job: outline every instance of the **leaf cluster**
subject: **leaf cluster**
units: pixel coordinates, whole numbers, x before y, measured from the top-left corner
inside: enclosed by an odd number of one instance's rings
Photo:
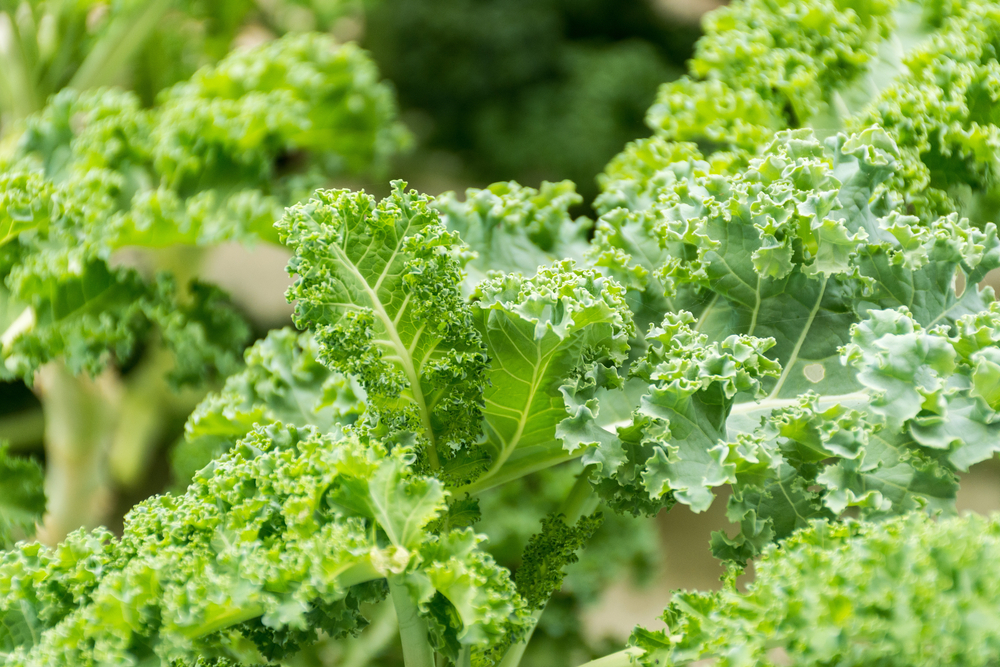
[[[157,106],[144,110],[135,94],[113,90],[59,93],[43,112],[30,118],[15,150],[5,158],[0,219],[0,273],[9,311],[21,313],[5,326],[2,345],[5,375],[29,379],[40,365],[60,357],[72,371],[96,373],[110,362],[125,364],[153,332],[175,355],[174,379],[182,383],[234,371],[249,331],[224,294],[212,286],[193,281],[199,248],[233,240],[245,242],[276,240],[271,224],[282,208],[336,173],[351,174],[378,168],[403,140],[390,90],[380,82],[373,64],[353,45],[338,46],[322,35],[302,33],[233,55],[162,93]]]
[[[921,57],[939,64],[954,26],[989,28],[990,7],[886,2],[864,4],[746,0],[713,15],[688,79],[666,86],[651,114],[658,134],[627,146],[601,176],[594,223],[568,214],[577,197],[569,183],[543,184],[537,191],[510,182],[434,199],[395,181],[387,197],[321,187],[309,200],[289,206],[274,227],[289,251],[297,332],[275,331],[248,351],[245,368],[196,409],[174,461],[184,492],[150,499],[131,512],[122,539],[81,531],[55,550],[22,543],[0,559],[0,654],[9,665],[267,663],[319,639],[361,630],[361,604],[391,596],[408,664],[517,665],[539,615],[591,538],[599,543],[596,497],[617,513],[650,516],[679,504],[704,512],[727,485],[733,531],[713,537],[714,554],[739,566],[755,559],[759,580],[749,590],[680,594],[666,613],[667,632],[635,631],[632,648],[601,664],[637,657],[648,665],[713,658],[730,665],[777,662],[776,649],[804,664],[995,663],[998,645],[990,627],[994,522],[925,516],[954,514],[958,474],[1000,452],[1000,309],[982,279],[1000,264],[996,224],[967,218],[948,187],[939,195],[915,188],[921,167],[934,171],[935,152],[889,121],[842,111],[861,100],[875,111],[893,94],[887,70],[913,91]],[[66,96],[27,133],[23,159],[42,165],[10,179],[6,248],[12,248],[6,287],[16,299],[45,271],[83,257],[100,268],[123,243],[189,242],[254,235],[278,204],[315,185],[315,173],[350,168],[350,113],[340,76],[318,85],[324,72],[354,72],[364,121],[387,100],[350,49],[329,51],[318,37],[301,37],[236,56],[162,95],[160,107],[142,112],[127,95]],[[473,524],[504,539],[512,533],[491,512],[508,511],[512,492],[537,510],[552,499],[530,489],[564,464],[580,482],[523,548],[515,577],[490,554]],[[32,335],[52,329],[37,294],[26,319],[3,336],[11,360],[26,359]],[[33,345],[94,369],[106,360],[46,340]],[[81,287],[110,332],[101,350],[119,340],[112,309]],[[394,134],[392,123],[376,121],[359,131],[367,148]],[[178,202],[191,224],[156,226],[166,201]],[[953,71],[997,64],[975,37],[976,66],[956,57]],[[105,270],[108,284],[149,285],[137,272]],[[42,267],[30,252],[54,243],[57,250]],[[987,180],[962,182],[987,202]],[[953,89],[937,74],[927,97]],[[278,159],[309,148],[296,169]],[[136,297],[125,312],[150,319]],[[158,136],[155,146],[129,138]]]
[[[999,549],[997,521],[973,515],[936,522],[917,513],[880,523],[851,522],[833,525],[818,520],[777,547],[769,546],[755,563],[755,580],[741,593],[732,580],[720,593],[678,592],[664,614],[667,631],[636,630],[629,643],[644,650],[640,665],[677,664],[712,658],[720,665],[824,665],[833,662],[846,665],[993,664],[1000,647],[995,619],[998,585],[995,567],[990,566]]]

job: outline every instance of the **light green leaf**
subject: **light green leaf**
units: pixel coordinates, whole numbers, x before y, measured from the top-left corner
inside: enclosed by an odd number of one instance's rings
[[[364,393],[354,380],[330,371],[318,362],[319,348],[311,333],[295,333],[287,328],[273,331],[245,352],[246,369],[228,378],[222,390],[205,398],[190,416],[186,425],[184,440],[171,451],[175,486],[184,487],[198,470],[253,430],[254,425],[278,422],[299,427],[312,425],[324,433],[337,433],[341,427],[354,423],[364,410]]]
[[[373,434],[392,434],[403,429],[416,433],[428,444],[420,450],[425,464],[435,471],[461,451],[472,447],[479,435],[486,354],[468,305],[462,299],[460,287],[466,252],[456,235],[445,230],[436,213],[428,208],[429,198],[405,190],[405,183],[396,181],[392,195],[377,205],[371,196],[340,191],[319,191],[311,201],[291,207],[279,225],[282,239],[295,253],[288,270],[299,277],[287,295],[296,302],[295,321],[300,327],[314,330],[321,349],[320,360],[331,368],[356,376],[366,392],[369,408],[364,420]],[[459,471],[454,474],[465,479],[475,471]]]
[[[754,582],[744,590],[730,577],[719,592],[677,591],[662,618],[670,629],[655,631],[637,628],[629,643],[642,653],[637,662],[645,667],[705,660],[727,667],[784,662],[795,664],[819,664],[830,661],[855,664],[988,664],[1000,655],[1000,619],[993,601],[1000,584],[993,562],[1000,556],[997,521],[972,514],[961,518],[934,519],[915,513],[882,522],[846,522],[841,524],[815,521],[780,544],[767,547],[754,565]],[[958,575],[964,585],[954,585]]]
[[[460,234],[461,238],[477,255],[467,264],[464,290],[470,295],[490,271],[518,272],[527,277],[534,275],[541,266],[566,258],[581,259],[588,248],[587,237],[591,222],[583,217],[573,220],[567,210],[582,201],[570,180],[557,183],[542,182],[539,190],[522,186],[514,182],[493,184],[486,189],[467,189],[465,202],[459,202],[454,193],[446,193],[437,198],[432,207],[439,211],[447,228]]]
[[[393,544],[399,547],[413,549],[425,539],[424,527],[445,510],[445,493],[441,484],[437,480],[417,479],[406,479],[404,463],[400,461],[392,461],[379,467],[368,483],[368,504],[374,516]]]
[[[580,455],[587,448],[608,439],[608,434],[591,423],[598,408],[592,400],[595,389],[621,384],[612,368],[625,359],[633,326],[622,286],[592,270],[577,268],[568,260],[543,268],[531,279],[515,274],[489,279],[480,285],[473,304],[474,318],[491,358],[484,414],[490,468],[478,484],[495,483],[506,478],[505,464],[510,460],[512,469],[526,475],[534,464],[544,468],[561,458]]]

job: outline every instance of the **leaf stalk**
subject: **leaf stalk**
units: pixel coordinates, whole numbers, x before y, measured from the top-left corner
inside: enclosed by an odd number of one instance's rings
[[[422,618],[405,585],[398,576],[391,576],[387,579],[398,622],[405,667],[435,667],[434,651],[430,644],[426,621]]]

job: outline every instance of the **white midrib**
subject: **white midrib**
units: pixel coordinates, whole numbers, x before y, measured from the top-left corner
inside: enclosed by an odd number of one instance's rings
[[[376,314],[382,322],[391,341],[396,350],[402,367],[411,387],[411,392],[417,405],[426,434],[431,444],[429,452],[432,467],[436,469],[440,467],[440,463],[436,449],[430,416],[410,351],[400,338],[395,321],[390,318],[377,294],[367,282],[339,245],[333,244],[332,248],[342,263],[355,277],[371,301],[372,307]],[[387,263],[386,270],[390,267]]]
[[[795,406],[801,403],[801,397],[783,399],[769,398],[759,402],[749,401],[734,405],[730,412],[730,416],[735,415],[748,414],[761,411],[771,411]],[[858,391],[845,394],[833,395],[822,395],[816,400],[819,405],[847,404],[871,400],[871,394],[866,391]]]
[[[755,292],[755,304],[753,310],[752,319],[748,331],[746,335],[753,336],[756,327],[758,315],[761,307],[761,300],[760,287],[761,277],[759,273],[757,279],[757,284]]]

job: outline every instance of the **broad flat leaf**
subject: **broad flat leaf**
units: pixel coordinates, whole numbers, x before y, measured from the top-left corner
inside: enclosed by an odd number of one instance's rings
[[[472,311],[491,358],[484,413],[490,468],[479,484],[508,473],[502,470],[509,459],[514,467],[547,466],[554,460],[571,455],[609,439],[608,434],[593,423],[598,408],[592,396],[596,389],[621,383],[613,367],[625,360],[632,324],[622,286],[592,270],[577,268],[568,260],[543,268],[531,279],[515,274],[490,279],[479,285]]]

